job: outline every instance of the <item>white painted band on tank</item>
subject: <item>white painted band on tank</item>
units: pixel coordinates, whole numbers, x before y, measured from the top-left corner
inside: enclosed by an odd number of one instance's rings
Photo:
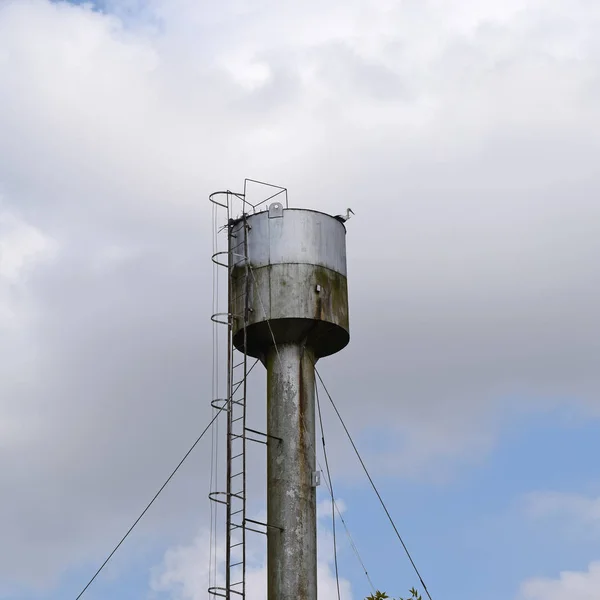
[[[247,216],[247,222],[250,227],[248,235],[248,257],[250,265],[254,268],[277,264],[301,264],[316,265],[331,269],[345,276],[347,276],[345,230],[344,224],[332,216],[316,211],[304,209],[284,209],[279,211],[266,211]],[[236,245],[241,244],[244,234],[243,221],[233,226],[232,233],[236,238]]]

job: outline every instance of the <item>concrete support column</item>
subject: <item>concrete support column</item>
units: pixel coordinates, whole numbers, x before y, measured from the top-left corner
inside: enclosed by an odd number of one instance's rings
[[[315,445],[315,392],[314,353],[298,344],[284,344],[267,351],[267,434],[281,438],[280,442],[269,437],[267,456],[267,521],[271,526],[268,532],[268,600],[317,600],[317,561],[316,490],[313,479],[316,468]]]

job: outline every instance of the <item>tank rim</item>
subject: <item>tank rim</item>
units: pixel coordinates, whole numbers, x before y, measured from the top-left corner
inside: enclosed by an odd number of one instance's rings
[[[288,211],[295,211],[310,212],[320,214],[328,217],[335,220],[343,227],[345,232],[347,233],[346,225],[334,217],[336,216],[314,209],[294,207],[288,208],[283,208],[284,213]],[[268,207],[263,210],[253,213],[245,215],[246,219],[250,219],[255,216],[268,212]],[[242,216],[235,219],[230,219],[229,224],[230,226],[234,226],[243,220],[245,216]]]

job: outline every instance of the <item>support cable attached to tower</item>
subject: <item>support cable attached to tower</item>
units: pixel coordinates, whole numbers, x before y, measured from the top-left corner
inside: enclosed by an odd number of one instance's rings
[[[339,507],[336,501],[334,500],[335,509],[342,525],[344,526],[345,532],[351,547],[357,559],[361,566],[373,594],[376,594],[376,589],[357,547],[352,537],[347,524]],[[329,483],[325,479],[325,485],[332,496],[332,490],[329,486]],[[321,465],[318,466],[322,469]]]
[[[427,597],[432,600],[432,598],[422,577],[394,521],[364,462],[352,437],[338,409],[321,376],[315,365],[315,373],[331,403],[361,465],[369,481],[399,540],[416,574]]]
[[[334,491],[326,448],[325,436],[324,432],[321,408],[318,391],[318,387],[315,381],[315,395],[320,427],[323,452],[326,469],[327,480],[329,484],[328,487],[331,497],[332,523],[332,530],[335,574],[338,600],[341,600],[339,578],[339,573],[337,551],[336,529],[335,510],[335,502]]]
[[[156,493],[152,499],[131,526],[126,533],[108,556],[87,584],[79,594],[75,600],[79,600],[105,567],[123,543],[154,503],[162,492],[167,486],[183,464],[204,436],[217,420],[222,411],[220,409],[214,416],[177,465],[163,484]],[[248,370],[249,374],[259,361],[257,359],[252,366]],[[239,384],[233,391],[234,393],[239,388]],[[227,402],[232,402],[230,397]]]
[[[92,577],[76,598],[75,600],[79,600],[95,580],[137,525],[154,503],[162,492],[167,486],[183,464],[204,436],[212,426],[214,422],[218,419],[220,412],[217,412],[196,440],[192,445],[166,480],[159,489],[154,496],[121,539]]]

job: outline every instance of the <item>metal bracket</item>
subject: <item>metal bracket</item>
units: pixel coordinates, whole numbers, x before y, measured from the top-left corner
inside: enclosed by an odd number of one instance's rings
[[[321,481],[321,471],[317,470],[312,472],[311,483],[312,487],[316,487],[320,485]]]
[[[251,441],[255,441],[260,443],[267,444],[268,440],[269,439],[273,439],[278,441],[279,442],[283,442],[283,439],[279,437],[268,434],[249,428],[246,427],[245,430],[246,432],[250,432],[257,435],[267,438],[267,442],[262,441],[247,437],[246,439],[250,440]]]
[[[283,528],[258,521],[251,519],[246,518],[243,527],[248,530],[265,535],[267,532],[247,527],[246,523],[252,523],[264,527],[268,529],[275,529],[280,531],[280,532],[284,531]]]
[[[268,217],[271,218],[279,218],[283,217],[283,206],[280,202],[275,202],[270,205],[268,211]]]

